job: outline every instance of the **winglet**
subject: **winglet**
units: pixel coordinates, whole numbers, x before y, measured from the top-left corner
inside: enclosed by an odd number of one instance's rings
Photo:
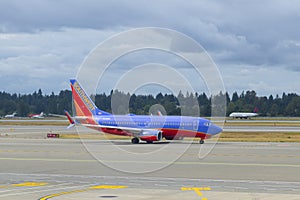
[[[159,116],[163,116],[163,115],[160,110],[157,110],[157,115]]]
[[[74,126],[75,126],[75,122],[67,110],[64,110],[65,113],[70,123],[70,125],[66,128],[68,129]]]

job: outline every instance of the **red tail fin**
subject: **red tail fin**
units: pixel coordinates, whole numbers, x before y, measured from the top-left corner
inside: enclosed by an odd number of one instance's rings
[[[96,124],[97,124],[96,120],[94,118],[95,116],[100,115],[110,115],[110,113],[108,113],[97,108],[97,107],[91,99],[86,93],[82,87],[77,80],[71,78],[70,83],[71,81],[71,86],[73,99],[74,107],[75,107],[76,117],[81,119],[83,119],[78,121],[79,123]]]

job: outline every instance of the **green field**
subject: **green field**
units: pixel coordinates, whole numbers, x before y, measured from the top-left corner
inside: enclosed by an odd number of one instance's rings
[[[286,122],[282,121],[278,122],[257,122],[253,121],[249,122],[237,122],[227,121],[223,124],[226,126],[288,126],[299,127],[300,130],[300,121],[298,122]],[[217,122],[216,124],[218,124]]]
[[[50,125],[57,126],[68,126],[69,124],[69,122],[67,120],[59,118],[44,118],[46,119],[33,120],[29,119],[15,120],[10,120],[2,119],[0,122],[0,126],[3,125],[8,125],[15,126],[13,125],[19,126],[17,125],[28,126],[52,126]],[[50,120],[52,121],[49,121]]]
[[[223,141],[242,142],[300,142],[300,130],[299,133],[291,132],[292,133],[286,132],[225,132],[221,133],[219,140],[219,141]]]
[[[223,142],[300,142],[300,132],[298,133],[283,133],[279,132],[274,133],[256,132],[247,132],[243,133],[229,132],[223,132],[220,136],[219,138],[213,138],[210,140],[217,140]],[[130,140],[130,137],[119,136],[107,134],[100,133],[98,134],[93,133],[89,133],[85,134],[60,134],[60,138],[71,139],[80,139],[78,138],[87,139],[108,140],[118,140],[122,139],[126,140]],[[190,140],[193,138],[185,138],[185,140]],[[194,140],[200,140],[195,138]]]

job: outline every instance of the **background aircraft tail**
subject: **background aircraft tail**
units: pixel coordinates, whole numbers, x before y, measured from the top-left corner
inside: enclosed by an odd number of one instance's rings
[[[83,116],[91,119],[93,116],[100,115],[110,115],[110,113],[103,111],[97,108],[97,107],[91,99],[86,93],[82,87],[77,80],[73,79],[71,79],[70,82],[71,82],[71,86],[73,99],[74,106],[76,114],[76,116]]]

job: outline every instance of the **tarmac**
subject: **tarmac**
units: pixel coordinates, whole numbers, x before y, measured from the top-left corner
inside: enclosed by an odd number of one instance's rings
[[[73,131],[57,126],[20,126],[16,127],[0,126],[0,133],[0,192],[0,199],[126,199],[200,199],[204,200],[221,199],[300,199],[300,143],[256,143],[224,142],[220,143],[208,140],[202,145],[192,141],[175,141],[150,144],[141,143],[132,145],[129,139],[110,141],[44,138],[48,132],[68,133]],[[85,133],[86,129],[80,129],[80,132]]]

